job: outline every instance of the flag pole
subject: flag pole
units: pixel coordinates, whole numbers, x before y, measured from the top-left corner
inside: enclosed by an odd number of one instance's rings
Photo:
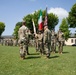
[[[45,15],[44,25],[47,25],[48,18],[47,17],[47,8],[46,6]]]
[[[36,29],[35,24],[33,18],[32,20],[33,26],[34,34],[36,34]]]

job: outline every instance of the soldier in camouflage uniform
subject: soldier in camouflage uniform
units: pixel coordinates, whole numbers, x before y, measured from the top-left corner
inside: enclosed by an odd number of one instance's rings
[[[58,49],[60,54],[62,54],[64,41],[64,34],[61,30],[60,28],[57,35],[58,39]]]
[[[38,39],[38,33],[36,33],[35,36],[35,44],[36,52],[39,51]]]
[[[1,39],[1,45],[3,46],[4,41],[5,40]]]
[[[44,50],[43,43],[43,32],[41,31],[39,31],[38,36],[38,47],[41,54],[41,55],[44,54],[43,48]]]
[[[22,23],[22,27],[20,27],[18,33],[19,41],[18,41],[20,48],[20,55],[22,59],[25,59],[25,56],[28,50],[28,42],[27,37],[28,39],[27,35],[28,29],[25,25],[25,24],[24,20]]]
[[[56,51],[56,46],[57,36],[54,30],[54,28],[51,32],[51,52],[55,53]]]
[[[17,46],[18,45],[18,41],[19,40],[15,39],[13,41],[13,46]]]
[[[43,38],[44,48],[46,55],[47,59],[48,58],[50,57],[50,53],[51,41],[51,31],[49,30],[47,25],[45,25],[44,28],[44,34]]]
[[[29,46],[30,38],[31,33],[29,29],[28,29],[26,33],[26,37],[27,43],[26,51],[27,55],[29,55],[28,46]]]

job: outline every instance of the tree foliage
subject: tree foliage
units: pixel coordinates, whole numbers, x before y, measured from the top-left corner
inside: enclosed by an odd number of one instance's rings
[[[65,40],[67,40],[69,38],[70,32],[68,24],[67,19],[63,18],[62,21],[62,22],[59,28],[61,29],[64,34]]]
[[[18,22],[15,27],[14,30],[13,35],[16,40],[18,37],[18,31],[21,26],[22,26],[22,22]]]
[[[25,21],[26,21],[26,25],[31,31],[33,29],[32,20],[32,14],[29,14],[22,19]]]
[[[58,24],[59,20],[57,16],[55,14],[51,13],[49,14],[48,15],[48,26],[50,30],[56,28],[54,27]]]
[[[0,22],[0,36],[1,36],[5,29],[5,24],[2,22]]]
[[[75,28],[76,26],[76,2],[72,7],[70,13],[69,11],[69,15],[67,19],[68,19],[69,27],[71,28]]]
[[[33,14],[29,14],[25,16],[24,16],[23,20],[26,21],[26,25],[31,31],[32,33],[33,31],[33,25],[32,20],[33,18],[35,25],[37,31],[38,29],[38,20],[40,12],[40,10],[37,10],[39,11],[35,11]],[[57,16],[55,14],[51,13],[46,15],[48,16],[48,26],[51,31],[52,28],[56,28],[54,27],[58,24],[59,20]],[[18,31],[19,27],[23,24],[20,22],[18,22],[15,27],[13,35],[17,36],[16,37],[16,39],[18,35]],[[45,11],[42,11],[42,19],[44,23],[45,14]]]
[[[38,21],[40,10],[36,11],[35,10],[34,14],[30,14],[26,16],[23,18],[26,22],[27,27],[33,30],[32,19],[34,20],[37,31],[38,29]],[[55,14],[51,13],[49,14],[47,14],[48,20],[48,27],[51,31],[52,28],[56,28],[54,27],[58,24],[59,20],[57,16]],[[44,23],[45,14],[45,11],[42,11],[42,19]]]

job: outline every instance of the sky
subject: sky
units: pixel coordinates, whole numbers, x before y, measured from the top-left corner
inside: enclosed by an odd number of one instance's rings
[[[21,22],[23,20],[24,16],[25,16],[32,13],[37,10],[42,9],[40,10],[45,10],[46,8],[47,5],[47,9],[48,13],[53,13],[57,15],[59,19],[59,23],[58,24],[55,28],[55,31],[58,31],[59,27],[59,26],[61,23],[62,19],[67,17],[69,12],[70,12],[70,10],[72,7],[76,2],[76,0],[0,0],[0,22],[6,23],[5,24],[5,31],[1,34],[4,35],[12,35],[14,31],[15,26],[17,22]],[[76,29],[71,28],[70,31],[71,29],[71,33],[74,33]]]

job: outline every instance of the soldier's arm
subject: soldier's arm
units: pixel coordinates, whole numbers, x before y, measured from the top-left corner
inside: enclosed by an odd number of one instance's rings
[[[59,38],[59,32],[58,30],[57,37],[57,42]]]
[[[47,42],[47,38],[48,34],[46,31],[44,34],[44,38],[43,43],[46,43]]]
[[[43,34],[41,34],[41,41],[43,38]]]

